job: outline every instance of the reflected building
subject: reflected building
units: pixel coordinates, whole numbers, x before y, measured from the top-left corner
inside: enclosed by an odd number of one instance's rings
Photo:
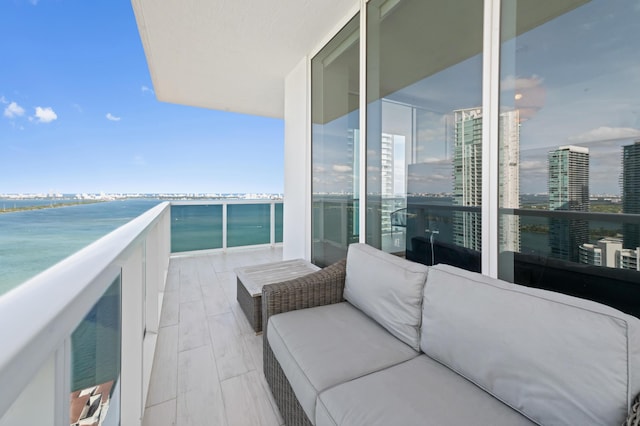
[[[518,109],[501,113],[499,119],[499,125],[501,145],[499,153],[499,168],[500,172],[499,185],[499,207],[507,209],[515,209],[520,208],[520,112]],[[520,216],[513,214],[500,215],[499,246],[501,251],[520,252]]]
[[[640,214],[640,140],[636,140],[634,144],[623,146],[622,161],[622,176],[621,180],[622,192],[622,203],[623,213],[632,214]],[[640,247],[640,224],[623,223],[624,248],[636,250]]]
[[[604,238],[599,240],[596,244],[591,244],[585,243],[579,246],[579,259],[580,263],[596,266],[610,267],[613,268],[619,267],[619,253],[622,248],[622,240],[618,238]]]
[[[618,252],[618,267],[622,269],[640,271],[640,248],[635,249],[623,249]]]
[[[482,203],[482,107],[454,111],[454,120],[455,130],[453,168],[453,203],[456,206],[475,207],[480,208]],[[500,207],[505,208],[520,208],[519,177],[520,154],[519,141],[519,110],[501,112],[499,122],[501,137],[501,146],[499,162],[500,178]],[[453,241],[457,245],[481,251],[481,215],[479,211],[454,211],[453,218]],[[520,251],[520,234],[519,217],[515,215],[502,216],[499,235],[501,251],[505,250],[515,252]]]
[[[476,207],[478,211],[453,211],[453,243],[473,250],[481,251],[481,216],[479,210],[482,199],[482,108],[472,108],[454,111],[454,128],[453,187],[453,206]]]
[[[562,211],[588,212],[590,204],[589,197],[589,148],[574,146],[562,146],[548,154],[548,176],[549,210]],[[588,242],[589,232],[588,223],[585,219],[566,218],[554,218],[550,219],[550,230],[549,239],[551,256],[555,258],[575,262],[579,261],[579,247]]]
[[[383,133],[381,136],[381,195],[382,199],[381,212],[381,233],[386,234],[391,232],[391,214],[395,209],[393,204],[394,188],[394,137],[390,134]]]

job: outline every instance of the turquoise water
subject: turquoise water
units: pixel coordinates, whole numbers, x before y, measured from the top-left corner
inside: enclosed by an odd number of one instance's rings
[[[0,295],[15,287],[157,205],[161,201],[148,199],[137,199],[0,214]],[[113,380],[117,380],[120,372],[120,346],[121,328],[120,281],[118,278],[78,326],[72,336],[72,391]],[[172,206],[172,251],[192,250],[222,247],[222,206],[218,205]],[[228,236],[229,246],[269,243],[270,238],[270,204],[240,204],[228,206]],[[52,203],[48,200],[0,200],[0,209],[33,205],[47,205]],[[282,205],[276,205],[276,241],[282,242]],[[71,200],[57,200],[67,203]]]
[[[161,201],[146,199],[132,199],[111,202],[0,214],[0,295],[60,261],[143,213]],[[0,209],[4,202],[8,208],[13,206],[14,200],[0,200]]]

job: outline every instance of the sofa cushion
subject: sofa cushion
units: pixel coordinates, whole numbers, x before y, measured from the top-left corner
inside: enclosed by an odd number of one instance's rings
[[[407,360],[416,357],[419,353],[392,336],[374,321],[348,303],[342,303],[288,312],[272,316],[268,321],[267,338],[269,343],[302,407],[310,420],[315,419],[315,409],[316,399],[319,392],[337,384]]]
[[[419,350],[422,296],[428,270],[425,265],[418,264],[381,251],[364,244],[351,244],[348,249],[344,298],[374,319],[395,336],[415,349]]]
[[[632,397],[639,391],[638,370],[640,349],[639,342],[639,320],[607,306],[562,294],[520,286],[445,265],[439,265],[430,269],[424,295],[421,347],[426,354],[454,370],[533,420],[542,424],[620,424],[625,418]]]
[[[350,425],[357,426],[389,425],[418,426],[431,425],[435,426],[482,425],[506,426],[533,425],[533,422],[454,372],[426,356],[422,355],[406,362],[337,386],[321,393],[318,400],[316,412],[316,426]]]

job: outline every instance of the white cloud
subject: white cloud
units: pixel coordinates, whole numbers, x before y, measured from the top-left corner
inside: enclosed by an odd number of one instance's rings
[[[340,173],[345,173],[350,172],[352,171],[352,167],[347,165],[339,165],[337,164],[332,166],[333,171]]]
[[[117,117],[111,114],[112,113],[107,113],[106,116],[107,119],[111,121],[116,121],[116,122],[121,120],[121,117]]]
[[[143,94],[146,93],[154,94],[154,90],[145,85],[144,85],[142,86],[141,87],[141,91]]]
[[[505,91],[508,90],[518,90],[531,89],[542,85],[543,79],[537,75],[533,75],[527,78],[518,77],[518,78],[512,75],[508,75],[501,81],[500,86],[501,90]]]
[[[20,107],[16,102],[12,102],[5,108],[4,112],[4,116],[8,118],[13,118],[18,117],[24,115],[25,111],[24,108]],[[5,103],[4,98],[3,99],[3,103]]]
[[[520,169],[523,170],[543,171],[546,173],[547,164],[546,161],[536,160],[524,160],[520,162]]]
[[[36,120],[40,123],[50,123],[58,118],[56,114],[51,107],[47,107],[43,108],[39,106],[35,108],[35,115],[31,118]]]
[[[600,141],[614,140],[634,138],[640,137],[640,130],[633,128],[625,128],[617,127],[617,128],[602,126],[580,134],[568,137],[568,141],[576,143],[582,143]]]
[[[4,104],[8,104],[9,103],[7,99],[3,96],[0,96],[0,103]]]

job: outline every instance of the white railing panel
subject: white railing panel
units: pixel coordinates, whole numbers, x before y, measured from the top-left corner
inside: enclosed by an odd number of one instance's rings
[[[0,352],[0,417],[4,421],[10,417],[30,419],[29,424],[68,424],[69,385],[71,372],[69,360],[55,362],[53,366],[49,365],[59,348],[69,346],[70,336],[89,311],[123,270],[122,282],[123,294],[123,311],[126,304],[129,310],[122,321],[124,332],[130,325],[124,321],[130,317],[138,317],[140,325],[135,327],[138,343],[133,339],[123,338],[123,362],[142,363],[141,355],[134,355],[138,361],[129,359],[128,353],[142,352],[142,327],[144,304],[129,300],[128,292],[135,286],[140,293],[143,287],[140,274],[131,263],[138,262],[138,271],[143,270],[144,258],[140,259],[140,251],[150,234],[155,234],[155,245],[164,249],[157,251],[156,256],[161,256],[164,250],[166,259],[153,261],[162,271],[155,273],[156,280],[165,280],[169,255],[168,251],[169,241],[160,242],[160,238],[169,239],[169,203],[162,203],[104,237],[57,264],[0,298],[0,324],[20,324],[15,327],[0,327],[0,336],[3,348]],[[35,386],[38,390],[38,397],[32,399],[28,408],[20,403],[21,395]],[[141,410],[144,402],[141,397],[143,390],[134,384],[135,389],[123,389],[123,393],[137,393],[135,405]],[[50,422],[34,421],[34,400],[38,405],[38,411],[45,413]],[[153,297],[157,319],[158,313],[158,300],[157,289],[165,287],[164,283],[155,285],[156,293]],[[54,373],[40,377],[43,369]],[[137,298],[141,303],[144,299],[139,292]],[[138,367],[136,374],[140,377],[142,367]],[[48,405],[58,408],[49,411]],[[66,406],[58,407],[63,402]],[[134,344],[133,349],[127,345]]]
[[[32,425],[52,426],[56,424],[56,392],[55,394],[56,386],[55,380],[56,374],[56,353],[50,355],[33,378],[4,415],[0,419],[0,426],[34,426]],[[69,400],[67,396],[67,405]]]

